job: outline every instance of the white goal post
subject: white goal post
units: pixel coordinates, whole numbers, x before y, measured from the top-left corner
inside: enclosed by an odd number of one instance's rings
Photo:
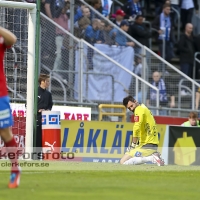
[[[30,152],[29,153],[33,152],[33,132],[34,112],[34,91],[35,71],[35,47],[36,17],[36,4],[30,3],[19,2],[7,1],[0,1],[0,8],[11,9],[24,9],[28,10],[27,20],[28,24],[27,23],[28,31],[27,29],[28,33],[27,44],[28,42],[27,51],[27,72],[26,70],[27,78],[27,84],[26,103],[27,107],[26,108],[26,125],[25,148],[26,152]]]

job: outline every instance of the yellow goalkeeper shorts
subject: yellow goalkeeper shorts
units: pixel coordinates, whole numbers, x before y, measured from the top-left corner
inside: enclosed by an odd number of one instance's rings
[[[128,152],[124,153],[127,155],[130,155],[132,157],[144,157],[149,156],[154,153],[158,151],[156,149],[152,149],[142,148],[142,146],[137,146],[137,147],[133,149]]]

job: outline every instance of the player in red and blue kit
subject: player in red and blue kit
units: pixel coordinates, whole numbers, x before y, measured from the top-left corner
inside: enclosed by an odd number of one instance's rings
[[[7,48],[11,47],[16,41],[16,36],[12,33],[6,29],[0,26],[0,135],[3,140],[5,144],[8,155],[9,158],[12,164],[10,180],[8,186],[10,188],[15,188],[19,186],[20,178],[20,173],[21,171],[19,166],[18,165],[18,161],[16,153],[17,149],[17,145],[15,140],[13,136],[11,126],[13,125],[12,116],[7,89],[6,78],[4,72],[4,68],[3,64],[4,54]]]

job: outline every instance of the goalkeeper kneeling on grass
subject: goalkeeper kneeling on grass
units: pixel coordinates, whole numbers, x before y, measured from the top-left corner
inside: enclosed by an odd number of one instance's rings
[[[158,133],[156,125],[155,120],[151,112],[144,104],[139,104],[132,96],[128,96],[123,99],[123,105],[132,112],[134,113],[134,114],[133,136],[131,145],[127,148],[127,151],[120,161],[121,164],[128,165],[136,165],[145,163],[150,162],[157,164],[159,166],[164,166],[164,161],[161,157],[161,156],[157,151],[158,146],[159,142],[158,137]],[[139,145],[136,144],[139,142]]]

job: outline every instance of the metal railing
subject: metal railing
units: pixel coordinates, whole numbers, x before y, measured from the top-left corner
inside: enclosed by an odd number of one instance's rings
[[[75,0],[75,5],[79,5],[79,1],[80,2],[86,6],[89,7],[90,10],[94,13],[101,19],[108,22],[109,24],[123,35],[127,38],[128,41],[131,41],[135,43],[135,47],[134,49],[138,51],[138,50],[142,52],[143,45],[138,42],[138,41],[133,38],[127,33],[125,32],[113,23],[108,19],[106,18],[88,4],[82,0],[80,1]],[[148,82],[148,77],[146,76],[147,72],[146,74],[147,67],[146,62],[146,55],[142,54],[142,63],[144,67],[143,68],[142,78]],[[143,96],[142,94],[143,99],[143,103],[145,100],[145,96],[144,94],[146,93],[145,88],[146,87],[142,86],[142,90]],[[136,55],[135,54],[134,60],[137,60],[138,59]],[[73,30],[73,25],[72,28]]]
[[[122,122],[126,122],[126,107],[124,105],[120,105],[104,104],[100,104],[99,107],[99,121],[102,121],[103,120],[103,116],[115,116],[120,117],[118,116],[122,117]],[[106,112],[103,110],[107,108],[110,108],[111,110],[116,109],[120,109],[120,112],[114,112],[116,113],[110,112]]]
[[[88,75],[86,76],[91,75],[99,75],[103,76],[107,77],[105,76],[111,77],[112,83],[112,92],[111,99],[111,103],[114,104],[114,84],[116,81],[115,79],[114,81],[114,76],[110,74],[101,73],[89,72],[84,72],[82,73]],[[88,92],[89,92],[87,87],[86,96],[88,96]],[[88,81],[88,77],[87,80],[87,84],[89,84]]]
[[[176,13],[177,17],[177,22],[178,20],[177,27],[177,39],[179,42],[180,38],[180,34],[181,22],[181,18],[180,13],[177,9],[172,6],[171,9]],[[113,4],[115,2],[122,7],[124,6],[124,4],[116,0],[113,0]],[[149,25],[151,31],[151,23],[148,21],[144,21],[144,23]],[[144,3],[143,7],[145,7],[145,1],[142,2]],[[112,10],[113,12],[114,14],[114,9]],[[151,50],[151,46],[150,44],[150,48]],[[151,40],[150,43],[151,45]]]
[[[195,97],[197,89],[196,89],[194,84],[192,84],[192,89],[190,84],[189,86],[187,79],[186,81],[186,79],[182,79],[182,81],[181,79],[179,83],[178,98],[178,110],[179,108],[178,116],[180,116],[180,112],[181,106],[180,107],[181,103],[181,99],[184,98],[186,98],[187,96],[187,98],[192,96],[192,100],[193,98],[192,103],[191,101],[189,105],[186,105],[191,108],[193,110],[195,110]],[[183,97],[181,94],[181,90],[185,90],[186,92],[186,93]],[[196,79],[195,81],[199,82],[200,80],[198,80]]]
[[[152,27],[151,22],[147,21],[143,21],[143,24],[147,25],[149,27],[149,31],[152,31]],[[152,38],[153,37],[149,38],[149,48],[152,49]],[[128,22],[135,23],[135,19],[130,19],[132,20],[128,20],[130,21]],[[153,30],[155,30],[154,28]]]
[[[137,46],[133,48],[136,50],[140,47],[140,51],[142,60],[143,71],[142,72],[142,78],[148,81],[148,82],[151,81],[151,75],[153,71],[157,70],[162,72],[162,75],[166,82],[173,86],[174,88],[170,91],[172,92],[176,92],[176,96],[178,94],[178,90],[179,80],[181,76],[186,79],[192,84],[196,85],[198,87],[199,83],[194,83],[195,81],[191,79],[186,75],[181,72],[180,70],[173,66],[161,57],[149,49],[145,47],[143,51],[143,46],[137,41],[110,21],[106,18],[104,17],[97,11],[89,5],[83,1],[80,1],[84,4],[94,13],[101,19],[106,21],[116,29],[130,41],[134,42]],[[146,90],[145,86],[142,86],[142,93],[145,94]],[[145,96],[144,94],[143,97],[142,101],[145,102],[146,100],[144,96]],[[77,1],[75,1],[75,4],[78,5]],[[187,102],[189,100],[185,99],[186,103]],[[191,100],[194,101],[194,99]],[[164,49],[164,44],[163,47]],[[166,58],[166,53],[165,56]],[[171,76],[172,78],[169,77]]]
[[[118,0],[111,0],[113,1],[113,5],[115,3],[121,6],[125,5],[124,4]]]
[[[179,42],[180,38],[180,27],[181,29],[180,25],[181,27],[180,15],[179,11],[173,7],[171,7],[174,12],[176,13],[178,22],[177,27],[177,39]]]
[[[50,74],[50,82],[49,91],[51,92],[52,83],[52,79],[55,79],[61,86],[64,94],[63,97],[63,102],[67,102],[66,88],[65,87],[63,83],[60,79],[56,77],[57,76],[53,74],[55,73],[51,71]]]
[[[83,0],[74,0],[75,4],[78,5],[79,3],[80,2],[84,4],[85,6],[89,7],[90,11],[91,9],[92,11],[93,12],[102,19],[106,21],[110,24],[120,32],[124,35],[131,41],[132,41],[139,46],[142,47],[143,45],[138,42],[138,41],[133,38],[128,34],[120,29],[118,26],[113,23],[108,19],[102,15],[96,10],[91,6]],[[73,24],[72,27],[70,28],[73,28]]]
[[[115,9],[116,5],[122,7],[123,7],[123,3],[119,2],[121,1],[115,0],[111,0],[113,1],[112,8],[111,6],[112,13],[115,13]]]
[[[83,72],[83,75],[86,75],[86,84],[87,86],[89,84],[88,75],[99,75],[107,77],[111,77],[112,87],[111,102],[113,105],[114,101],[114,83],[118,81],[116,80],[114,80],[114,76],[112,74],[100,73],[93,72],[89,71],[91,72]],[[62,78],[60,77],[59,74],[55,74],[57,73],[61,73],[59,72],[63,73],[78,74],[78,71],[71,71],[67,70],[67,71],[62,70],[58,70],[53,72],[51,70],[50,73],[51,74],[53,75],[52,78],[59,82],[61,85],[63,89],[64,93],[64,97],[63,102],[67,102],[66,93],[66,89],[64,85],[60,79]],[[83,95],[81,98],[84,100],[89,101],[87,98],[88,94],[89,90],[88,92],[88,87],[86,86],[86,96]],[[66,83],[67,86],[71,88],[74,92],[78,94],[78,90],[75,89],[73,85],[71,85],[68,83]],[[123,85],[123,84],[119,82],[119,84]],[[51,87],[49,89],[51,92]],[[51,77],[50,78],[51,80]]]
[[[14,98],[16,98],[17,94],[17,55],[14,47],[10,48],[12,49],[14,56],[14,61],[13,68],[14,68],[13,72],[14,86],[13,92],[11,89],[10,91],[14,93]]]
[[[27,99],[18,93],[13,89],[11,87],[7,86],[8,90],[13,93],[16,97],[14,98],[10,98],[14,101],[16,100],[19,101]],[[17,98],[18,97],[20,98]]]
[[[136,82],[136,101],[138,98],[139,86],[138,82],[139,80],[144,84],[155,90],[157,94],[157,100],[156,98],[157,107],[159,107],[159,91],[157,87],[155,87],[145,80],[135,74],[117,62],[106,55],[105,54],[94,47],[93,46],[82,39],[80,40],[89,47],[91,48],[101,55],[106,58],[117,66],[124,70],[125,71],[129,74],[133,76],[134,78],[135,76]]]
[[[196,35],[200,34],[200,12],[196,13],[195,9],[194,12],[192,20],[192,24],[194,25],[193,29],[193,33]],[[200,2],[199,5],[200,7]]]
[[[148,25],[149,29],[150,32],[152,28],[151,22],[147,21],[144,21],[143,23]],[[149,40],[149,48],[152,49],[152,37],[150,37]]]
[[[64,93],[63,100],[58,100],[54,99],[53,101],[55,104],[59,104],[66,105],[66,104],[73,105],[80,105],[80,103],[78,102],[71,102],[67,99],[66,94],[66,89],[60,76],[54,72],[46,66],[43,63],[41,67],[43,73],[43,69],[44,70],[50,74],[50,82],[52,82],[52,78],[53,79],[60,83],[61,86]],[[88,106],[98,106],[98,104],[96,103],[91,102],[87,103],[86,102],[82,102],[81,105]],[[52,87],[51,89],[52,85],[50,84],[49,90],[51,93]],[[66,71],[61,70],[57,70],[57,72],[64,72]],[[68,84],[69,87],[74,90],[73,86],[72,86]],[[69,73],[79,73],[74,71],[72,72]],[[78,94],[78,91],[74,91],[77,92]]]
[[[191,95],[192,99],[185,101],[186,104],[190,104],[191,102],[191,106],[194,111],[195,107],[195,87],[200,87],[200,84],[196,82],[196,81],[192,79],[175,67],[167,62],[168,61],[163,60],[163,64],[165,65],[165,69],[169,69],[166,67],[169,67],[178,73],[179,76],[176,76],[177,82],[172,86],[176,86],[178,90],[178,108],[181,109],[181,100],[180,102],[181,96],[181,89],[180,85],[182,85],[182,82],[184,79],[188,81],[190,85],[192,85]],[[168,75],[164,75],[166,82],[168,78],[170,81],[172,78]],[[153,52],[151,52],[155,57],[159,57],[158,55]],[[145,49],[147,52],[150,51],[146,46]],[[174,94],[176,93],[176,89],[174,87]],[[180,113],[177,114],[180,115]],[[177,87],[176,85],[177,83]],[[183,80],[180,80],[181,79]]]
[[[7,87],[10,92],[14,94],[13,95],[11,98],[13,101],[13,99],[17,99],[17,97],[21,98],[17,100],[21,100],[20,99],[22,100],[26,98],[27,97],[22,96],[18,90],[17,87],[18,75],[18,71],[17,54],[15,48],[17,48],[13,46],[11,49],[13,53],[14,58],[12,62],[13,62],[13,87],[12,87],[8,85]]]
[[[200,61],[197,57],[199,54],[200,56],[200,52],[196,52],[194,56],[194,61],[193,74],[193,79],[197,78],[195,77],[196,73],[196,64],[199,63],[200,65]]]
[[[144,80],[140,77],[136,75],[131,71],[121,65],[117,62],[112,59],[101,51],[97,49],[92,45],[81,39],[82,40],[80,40],[76,38],[69,32],[58,25],[43,14],[41,12],[41,17],[44,18],[42,19],[51,23],[56,27],[63,31],[66,37],[67,35],[68,39],[72,39],[76,42],[74,46],[75,47],[67,46],[67,49],[68,53],[71,49],[75,51],[80,53],[78,54],[74,52],[75,57],[78,56],[77,63],[74,67],[76,66],[79,67],[75,70],[78,75],[78,87],[76,88],[71,88],[72,91],[79,95],[78,99],[74,99],[74,102],[78,100],[79,104],[83,104],[85,100],[88,101],[87,97],[84,97],[83,92],[83,75],[87,73],[90,74],[93,74],[89,72],[91,71],[83,71],[84,67],[85,59],[87,59],[87,55],[85,55],[84,48],[86,47],[91,49],[97,54],[108,61],[114,64],[115,64],[116,68],[119,68],[125,71],[126,71],[127,75],[132,76],[136,82],[136,99],[138,94],[139,88],[139,82],[141,82],[149,87],[153,89],[157,92],[157,99],[158,105],[157,105],[159,108],[159,100],[158,102],[159,96],[159,91],[156,87],[152,86],[149,82]],[[66,69],[64,73],[71,74],[73,78],[72,71]],[[67,84],[68,90],[70,85],[73,87],[74,82],[69,82],[68,81],[69,85]],[[49,68],[49,73],[52,69],[52,67],[50,67],[50,63],[46,66]],[[60,100],[54,99],[54,102],[59,101],[60,103]],[[114,80],[115,83],[119,80]],[[45,25],[48,22],[44,22]],[[123,85],[123,82],[119,84]],[[109,102],[113,104],[113,101]],[[65,102],[63,101],[63,103],[67,103]],[[59,71],[60,70],[56,71],[59,72]],[[48,34],[47,37],[48,39]],[[43,46],[43,41],[42,44]],[[75,65],[75,60],[74,63]]]
[[[200,86],[200,84],[195,81],[182,72],[171,64],[166,61],[167,60],[162,59],[164,64],[169,67],[175,71],[180,75],[186,79],[188,81],[198,87]],[[145,47],[144,47],[147,52],[151,52],[153,55],[154,56],[159,59],[160,57],[160,56],[150,50],[149,48]]]

